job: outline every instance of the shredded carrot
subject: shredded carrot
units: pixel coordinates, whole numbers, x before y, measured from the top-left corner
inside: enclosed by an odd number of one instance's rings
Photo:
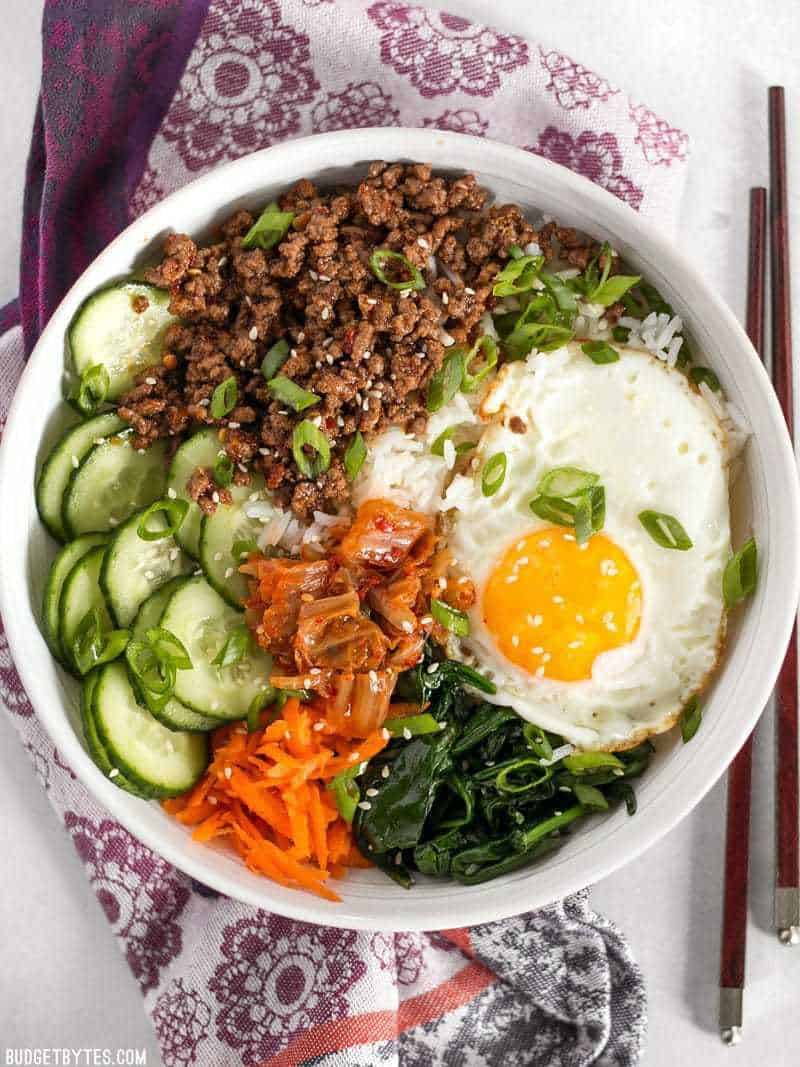
[[[340,877],[345,867],[370,866],[354,845],[350,826],[340,815],[327,785],[335,775],[375,756],[389,742],[381,729],[358,741],[338,735],[325,716],[325,704],[321,699],[306,704],[293,697],[285,703],[279,718],[248,734],[241,724],[229,724],[212,734],[212,759],[201,781],[183,796],[164,801],[164,809],[182,823],[194,827],[193,838],[203,842],[224,838],[251,870],[287,887],[303,888],[330,901],[340,899],[325,883],[328,878]]]

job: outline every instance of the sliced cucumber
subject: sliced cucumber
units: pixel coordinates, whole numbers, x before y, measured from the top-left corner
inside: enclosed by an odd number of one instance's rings
[[[99,585],[99,577],[105,552],[104,544],[91,549],[74,565],[64,581],[59,604],[59,623],[58,630],[61,647],[65,661],[73,672],[77,671],[72,648],[77,630],[84,617],[93,608],[98,611],[101,627],[105,630],[113,629],[113,624],[105,600]]]
[[[42,632],[52,653],[65,666],[69,658],[61,644],[59,632],[59,607],[61,594],[64,583],[75,564],[87,554],[89,550],[107,542],[108,534],[87,534],[69,543],[61,549],[52,564],[44,590],[42,613]]]
[[[107,399],[114,400],[134,386],[136,377],[147,368],[160,363],[165,330],[176,319],[168,310],[170,292],[140,283],[123,283],[108,287],[92,295],[81,305],[70,326],[68,338],[73,368],[79,377],[93,366],[102,365],[108,373],[110,382]],[[145,309],[137,313],[135,303],[147,301]]]
[[[230,505],[219,504],[214,513],[203,517],[201,524],[199,559],[208,583],[234,607],[242,611],[242,603],[248,593],[247,580],[237,571],[241,560],[233,559],[232,550],[235,541],[255,540],[263,529],[264,519],[248,516],[248,508],[257,503],[262,506],[270,501],[270,495],[265,489],[263,478],[254,474],[248,487],[230,486],[232,501]]]
[[[192,577],[173,594],[162,617],[161,625],[175,635],[186,647],[193,664],[192,670],[178,671],[174,694],[179,701],[201,714],[232,720],[244,718],[254,698],[268,687],[272,663],[271,657],[252,642],[249,653],[235,665],[222,669],[212,663],[232,631],[243,624],[241,614],[227,604],[217,592],[202,577]]]
[[[140,695],[156,719],[169,729],[193,732],[204,732],[218,728],[222,724],[220,719],[201,715],[182,704],[173,697],[162,707],[158,707],[156,702],[147,701],[147,692],[141,692]],[[165,608],[172,595],[188,580],[181,576],[172,579],[162,586],[143,603],[137,615],[132,631],[132,640],[144,640],[149,629],[159,626]],[[130,678],[134,689],[138,691],[135,680]]]
[[[118,626],[127,628],[132,624],[142,604],[159,588],[171,579],[192,569],[192,565],[170,535],[156,540],[145,540],[138,536],[138,528],[144,512],[137,512],[123,523],[117,530],[108,546],[100,576],[100,582],[112,616]],[[152,530],[168,528],[164,513],[158,512],[148,518],[148,528]]]
[[[199,558],[201,521],[203,517],[203,513],[198,505],[189,495],[187,485],[196,468],[209,468],[213,467],[222,447],[216,430],[210,428],[199,431],[181,445],[175,453],[169,471],[167,484],[169,490],[173,490],[178,498],[185,500],[189,503],[189,510],[176,536],[181,547],[195,558]]]
[[[92,671],[84,679],[81,692],[81,716],[84,735],[89,754],[96,766],[120,788],[138,797],[147,798],[147,794],[139,789],[132,783],[117,769],[117,774],[113,773],[114,769],[110,759],[98,736],[93,714],[92,701],[99,675],[99,671]]]
[[[97,442],[121,430],[125,424],[115,413],[108,413],[97,416],[71,428],[59,440],[50,452],[41,469],[36,486],[36,503],[39,514],[48,531],[58,540],[64,541],[68,536],[62,521],[62,506],[65,490],[77,467]]]
[[[99,739],[106,751],[113,766],[138,787],[152,796],[162,797],[179,795],[192,787],[202,775],[208,763],[208,748],[206,738],[198,734],[177,733],[167,729],[154,719],[148,710],[138,704],[122,661],[115,661],[100,668],[93,699],[93,715]]]
[[[62,518],[64,528],[72,538],[86,532],[105,532],[115,528],[132,514],[163,496],[166,478],[165,469],[166,444],[159,440],[144,450],[134,450],[128,433],[113,436],[92,447],[78,468],[73,471],[64,495]]]

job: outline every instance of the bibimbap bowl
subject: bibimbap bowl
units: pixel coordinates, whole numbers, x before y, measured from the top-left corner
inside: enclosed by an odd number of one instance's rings
[[[762,366],[735,318],[678,250],[654,228],[609,194],[565,169],[523,151],[484,140],[427,130],[364,130],[298,140],[260,152],[213,171],[152,208],[111,243],[70,290],[40,338],[21,381],[5,429],[0,461],[0,606],[13,658],[32,702],[59,752],[89,789],[127,829],[178,868],[231,897],[296,918],[345,927],[396,929],[434,929],[494,920],[544,905],[607,875],[649,847],[693,808],[726,768],[755,724],[775,681],[795,613],[800,572],[800,519],[795,463],[780,409]],[[656,739],[656,751],[646,775],[635,783],[639,809],[631,819],[622,806],[600,818],[582,821],[561,847],[527,867],[483,884],[469,886],[421,877],[410,891],[400,887],[378,870],[351,870],[335,884],[340,904],[280,886],[249,871],[230,850],[193,841],[190,832],[159,806],[121,792],[95,765],[85,749],[79,711],[79,684],[54,662],[38,627],[43,587],[56,548],[38,518],[32,489],[38,467],[58,433],[66,334],[77,309],[90,294],[158,257],[162,240],[171,230],[205,238],[240,206],[256,212],[303,176],[323,186],[358,182],[373,159],[427,161],[441,174],[472,172],[499,202],[516,202],[531,219],[547,215],[614,246],[627,264],[654,285],[682,318],[704,362],[716,373],[731,404],[744,416],[750,435],[731,497],[732,543],[737,548],[753,533],[759,547],[759,580],[753,596],[731,614],[722,662],[705,697],[702,727],[687,746],[675,730]]]

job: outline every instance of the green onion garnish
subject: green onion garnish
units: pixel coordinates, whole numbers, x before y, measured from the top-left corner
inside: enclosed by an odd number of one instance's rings
[[[315,479],[329,469],[331,454],[330,443],[323,433],[310,420],[303,420],[294,428],[292,443],[293,456],[300,471],[307,479]],[[313,450],[314,456],[309,456],[305,450],[307,448]]]
[[[494,454],[486,463],[483,469],[481,481],[482,494],[486,497],[492,497],[501,487],[505,479],[507,470],[507,457],[504,452]]]
[[[140,539],[147,541],[155,541],[174,535],[180,527],[189,509],[188,501],[180,499],[169,499],[165,498],[157,501],[150,505],[142,514],[137,529],[137,534]],[[164,526],[154,529],[149,524],[149,520],[156,515],[162,515],[164,520]]]
[[[247,726],[248,732],[252,733],[259,728],[261,713],[275,698],[275,689],[270,685],[260,692],[254,697],[249,706],[247,716]]]
[[[445,359],[440,369],[431,377],[428,387],[426,405],[429,412],[433,413],[439,410],[453,398],[461,386],[464,377],[466,364],[466,353],[463,348],[459,347],[450,352]]]
[[[575,512],[576,505],[566,498],[540,495],[533,499],[529,506],[533,513],[545,521],[564,526],[574,526]]]
[[[267,387],[278,402],[292,408],[296,412],[300,412],[318,403],[321,399],[318,395],[302,388],[285,376],[279,375],[268,382]]]
[[[612,328],[612,338],[617,342],[623,344],[628,342],[630,335],[630,328],[617,325]]]
[[[438,732],[442,729],[441,724],[428,712],[420,714],[395,718],[386,720],[385,725],[389,732],[395,737],[402,737],[407,733],[413,736],[418,736]]]
[[[459,425],[452,425],[441,432],[434,441],[431,446],[430,450],[432,454],[440,457],[444,457],[444,450],[445,442],[452,439]],[[476,442],[470,441],[465,441],[454,444],[455,451],[458,456],[465,453],[476,447]]]
[[[607,307],[617,303],[630,289],[641,281],[640,276],[632,276],[616,275],[609,278],[592,293],[587,294],[587,299],[590,303],[597,304]]]
[[[689,371],[689,377],[693,384],[698,386],[704,382],[713,392],[720,392],[721,386],[718,377],[711,368],[700,366],[694,366]]]
[[[357,430],[350,441],[344,455],[344,463],[346,476],[349,481],[354,481],[362,467],[367,455],[367,448],[361,432]]]
[[[213,470],[214,479],[218,485],[224,488],[230,486],[233,479],[234,467],[233,462],[229,456],[222,450],[217,456],[214,463]]]
[[[276,376],[283,365],[289,357],[290,349],[288,342],[284,339],[280,339],[269,349],[264,358],[261,365],[261,373],[268,382]]]
[[[527,723],[523,725],[522,730],[525,741],[528,746],[540,759],[551,760],[553,755],[553,748],[547,735],[544,730],[532,723]]]
[[[702,720],[702,708],[696,696],[693,696],[684,707],[681,713],[680,720],[680,725],[683,742],[688,743],[694,736],[699,728]]]
[[[619,353],[611,346],[607,342],[598,340],[583,343],[581,347],[583,352],[596,364],[607,364],[615,362],[619,360]]]
[[[80,674],[84,675],[97,666],[117,658],[126,647],[130,637],[128,630],[112,630],[104,633],[99,612],[96,608],[92,608],[84,615],[75,632],[70,649],[73,660]]]
[[[239,561],[243,558],[259,551],[259,547],[257,543],[254,539],[241,539],[233,542],[231,553],[234,560]]]
[[[524,251],[518,244],[514,244],[508,247],[508,254],[510,258],[515,260],[520,258],[524,256]]]
[[[534,256],[520,255],[512,258],[506,266],[495,277],[492,291],[494,296],[503,297],[517,295],[530,290],[533,286],[544,263],[543,255]]]
[[[178,670],[190,670],[193,666],[189,653],[178,637],[170,631],[162,627],[154,627],[146,631],[146,638],[160,658],[167,660]]]
[[[590,751],[591,752],[573,753],[563,758],[563,768],[574,774],[583,774],[602,769],[623,773],[626,765],[613,753]]]
[[[412,290],[421,290],[425,288],[425,279],[420,271],[407,257],[400,253],[386,249],[378,249],[370,256],[370,266],[377,279],[390,288],[401,291]],[[401,265],[410,276],[400,281],[393,281],[389,279],[384,270],[384,265],[390,262],[395,266]]]
[[[361,764],[357,763],[352,767],[347,769],[332,779],[327,788],[333,792],[336,805],[340,815],[346,822],[351,823],[355,815],[360,798],[360,789],[355,779],[361,771]]]
[[[214,389],[211,400],[210,411],[213,418],[218,419],[222,418],[231,412],[236,405],[238,398],[238,385],[235,377],[229,377]]]
[[[212,661],[213,665],[223,669],[233,666],[246,657],[249,651],[251,638],[249,629],[246,625],[242,624],[231,631],[216,656]]]
[[[571,788],[578,802],[585,807],[595,810],[606,810],[609,806],[604,794],[597,787],[587,784],[577,783]]]
[[[679,521],[673,516],[651,510],[646,510],[639,513],[639,520],[652,539],[663,548],[685,551],[693,548],[693,543]]]
[[[577,301],[574,293],[568,282],[554,274],[542,271],[540,275],[540,279],[552,296],[559,310],[573,315],[577,310]]]
[[[88,416],[95,414],[98,409],[106,399],[110,384],[109,373],[104,365],[94,365],[85,371],[81,377],[77,391],[74,397],[75,405],[82,414]]]
[[[551,469],[541,479],[537,487],[537,493],[546,496],[570,498],[584,492],[599,482],[599,475],[571,466],[564,466]]]
[[[730,609],[753,592],[756,586],[758,566],[756,540],[751,537],[733,556],[726,565],[723,576],[723,591],[726,607]]]
[[[473,392],[497,364],[498,358],[497,344],[490,335],[482,335],[475,343],[465,358],[465,367],[461,384],[462,391],[467,393]],[[483,364],[472,374],[470,367],[475,359],[479,358],[483,353]]]
[[[431,599],[431,613],[434,619],[447,630],[461,637],[467,636],[470,631],[469,619],[466,614],[437,599]]]
[[[174,690],[177,668],[170,660],[159,655],[156,649],[149,641],[131,640],[126,647],[125,654],[129,669],[141,686],[156,697],[168,698]]]
[[[255,248],[266,250],[271,249],[283,239],[288,231],[295,217],[292,212],[282,212],[276,203],[272,202],[264,210],[242,240],[242,248],[249,250]]]

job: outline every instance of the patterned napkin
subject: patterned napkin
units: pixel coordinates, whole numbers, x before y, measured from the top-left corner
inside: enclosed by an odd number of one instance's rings
[[[0,431],[25,357],[70,282],[132,217],[209,167],[292,136],[368,125],[436,127],[508,141],[571,167],[666,227],[674,225],[686,168],[687,138],[638,101],[559,51],[446,14],[385,0],[107,0],[46,0],[42,90],[28,165],[20,300],[0,314]],[[0,625],[0,695],[74,844],[145,999],[167,1066],[256,1064],[391,1065],[629,1065],[638,1061],[646,1024],[642,978],[617,930],[589,909],[585,893],[518,919],[432,934],[361,933],[295,922],[227,900],[170,867],[105,815],[53,749],[20,684]]]

